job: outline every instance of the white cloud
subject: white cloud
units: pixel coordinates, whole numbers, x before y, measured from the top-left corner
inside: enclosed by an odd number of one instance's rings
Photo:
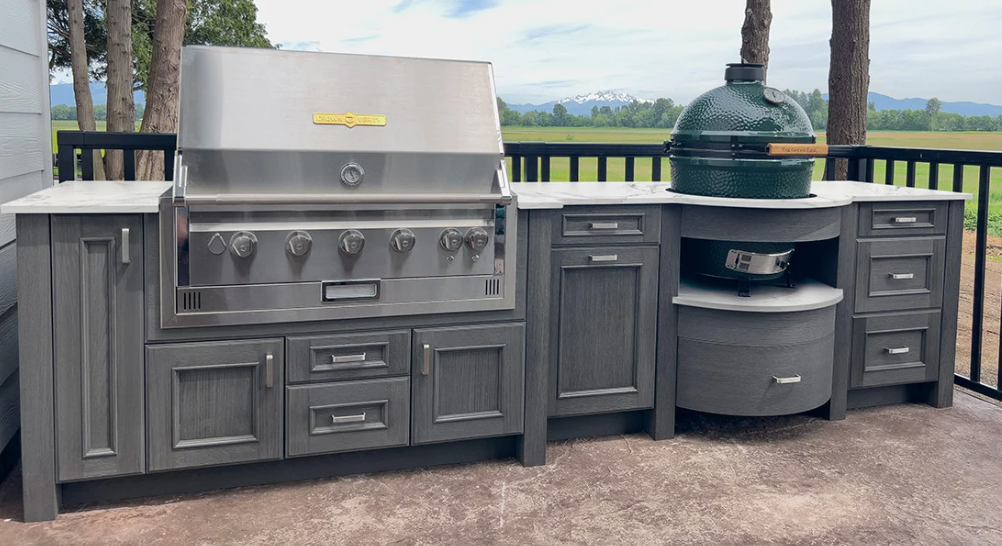
[[[343,52],[486,60],[494,63],[499,94],[510,102],[540,102],[601,89],[624,90],[643,97],[669,96],[682,103],[721,83],[724,63],[737,61],[744,2],[740,0],[589,2],[561,0],[413,0],[405,4],[400,0],[256,0],[259,21],[265,24],[270,39],[291,48]],[[871,90],[900,98],[937,96],[941,99],[1002,103],[1002,11],[994,0],[874,0],[871,15]],[[827,87],[831,23],[830,2],[821,0],[774,0],[769,83],[778,87],[808,90]]]

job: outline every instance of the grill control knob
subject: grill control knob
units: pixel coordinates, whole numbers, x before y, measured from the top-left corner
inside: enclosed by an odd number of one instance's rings
[[[395,251],[399,253],[406,253],[412,250],[416,241],[416,237],[412,231],[408,229],[397,229],[391,234],[390,241],[390,247]]]
[[[231,238],[229,244],[230,250],[232,254],[240,258],[247,258],[254,254],[256,248],[257,240],[256,236],[252,233],[248,232],[236,232]]]
[[[473,251],[480,252],[487,246],[489,239],[488,233],[484,228],[476,227],[467,231],[465,238],[466,243]]]
[[[288,236],[286,242],[286,249],[289,254],[296,257],[301,257],[309,253],[312,243],[312,237],[306,231],[293,231]]]
[[[349,255],[358,255],[362,250],[365,243],[365,239],[362,233],[357,230],[347,230],[340,235],[339,240],[339,247],[341,251]]]
[[[452,228],[447,228],[441,233],[440,240],[440,244],[442,248],[449,252],[456,252],[462,247],[464,240],[462,233],[458,229]]]

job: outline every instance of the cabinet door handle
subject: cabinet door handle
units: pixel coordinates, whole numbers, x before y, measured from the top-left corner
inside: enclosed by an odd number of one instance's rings
[[[777,384],[786,384],[797,383],[801,382],[802,378],[799,374],[789,377],[781,377],[773,376],[773,378]]]
[[[618,222],[590,222],[590,229],[595,230],[607,230],[618,229]]]
[[[364,422],[366,417],[366,413],[362,412],[361,414],[351,415],[342,416],[332,415],[332,420],[334,424],[343,423]]]
[[[618,255],[614,254],[608,255],[589,255],[589,262],[616,262],[618,259]]]
[[[430,344],[425,343],[423,346],[423,354],[422,375],[426,376],[430,374],[430,363],[431,359],[432,351]]]
[[[267,353],[265,359],[266,388],[273,388],[274,384],[274,357],[271,353]]]
[[[362,352],[362,353],[354,355],[332,355],[332,363],[340,363],[361,362],[365,361],[366,357],[366,353]]]
[[[895,217],[891,219],[893,223],[903,224],[906,223],[917,223],[917,217]]]
[[[889,347],[885,349],[887,353],[892,355],[901,354],[905,354],[910,352],[910,347],[901,347],[891,348]]]
[[[131,262],[129,249],[130,243],[130,228],[122,228],[121,233],[121,262],[124,264],[128,264]]]
[[[914,278],[914,273],[889,273],[889,277],[894,280],[905,280]]]

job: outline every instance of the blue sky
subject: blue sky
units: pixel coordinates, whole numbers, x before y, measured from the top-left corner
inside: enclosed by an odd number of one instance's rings
[[[738,60],[744,0],[657,1],[635,0],[595,2],[542,0],[258,0],[259,19],[266,27],[270,39],[288,49],[484,60],[494,63],[499,95],[511,103],[541,102],[596,90],[623,90],[643,98],[667,96],[683,103],[721,82],[724,63]],[[873,0],[871,19],[871,90],[899,98],[936,96],[945,101],[965,100],[1002,104],[1002,9],[999,0]],[[808,90],[827,87],[831,9],[829,0],[773,0],[770,83],[778,87]]]

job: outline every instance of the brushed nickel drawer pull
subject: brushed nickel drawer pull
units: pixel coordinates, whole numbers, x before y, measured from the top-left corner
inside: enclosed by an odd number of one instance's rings
[[[914,278],[914,273],[889,273],[889,278],[896,280],[905,280]]]
[[[917,223],[917,217],[895,217],[891,219],[893,223],[903,224],[906,223]]]
[[[430,366],[431,356],[432,350],[430,344],[425,343],[423,346],[423,356],[422,375],[426,376],[430,374]]]
[[[342,363],[361,362],[365,361],[366,357],[366,353],[363,352],[359,354],[353,355],[331,355],[332,363]]]
[[[122,233],[121,254],[121,262],[124,264],[131,264],[129,245],[130,246],[130,228],[122,228],[121,235]]]
[[[589,255],[589,262],[616,262],[618,259],[618,255],[614,254],[609,255]]]
[[[265,368],[266,378],[266,388],[273,388],[274,384],[274,357],[271,353],[267,353],[265,358],[266,370]]]
[[[777,384],[788,384],[797,383],[801,382],[802,378],[799,374],[789,377],[781,377],[773,376],[773,378]]]
[[[887,353],[892,355],[901,354],[905,354],[910,352],[910,347],[903,347],[891,348],[889,347],[885,349]]]
[[[351,415],[342,416],[332,415],[332,420],[334,424],[360,422],[364,422],[366,418],[366,413],[362,412],[361,414]]]
[[[595,230],[605,230],[618,229],[618,222],[590,222],[590,229]]]

